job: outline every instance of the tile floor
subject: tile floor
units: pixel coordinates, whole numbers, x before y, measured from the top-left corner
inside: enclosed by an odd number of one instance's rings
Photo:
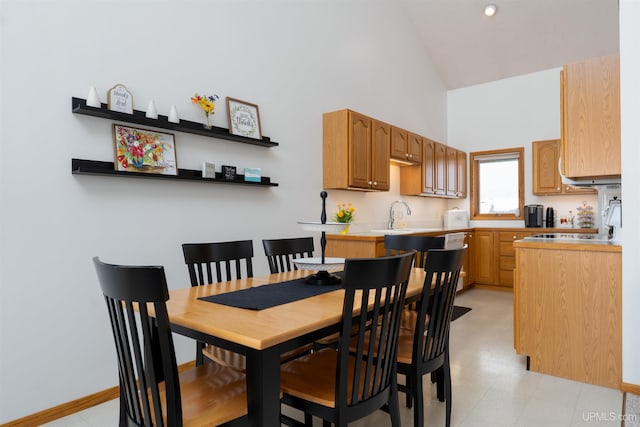
[[[515,426],[522,427],[619,426],[622,407],[622,393],[614,390],[526,371],[524,357],[516,355],[513,348],[512,297],[511,293],[472,289],[459,295],[456,300],[457,305],[472,307],[472,311],[452,323],[451,334],[451,351],[453,400],[452,425],[458,427],[490,427]],[[72,427],[108,427],[117,425],[118,401],[113,400],[45,425]],[[426,426],[444,426],[444,404],[435,399],[435,388],[425,376],[425,386],[428,393],[425,399]],[[380,411],[369,417],[351,424],[352,427],[379,426],[391,426],[388,414]],[[401,404],[403,426],[413,426],[412,412]],[[322,426],[317,419],[314,425]]]

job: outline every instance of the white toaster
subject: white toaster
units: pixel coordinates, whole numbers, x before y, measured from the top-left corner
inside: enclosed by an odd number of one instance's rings
[[[469,227],[469,215],[467,210],[454,209],[445,211],[444,216],[444,229],[461,229]]]

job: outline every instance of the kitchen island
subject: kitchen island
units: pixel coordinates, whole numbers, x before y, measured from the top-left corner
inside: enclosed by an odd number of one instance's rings
[[[621,261],[622,245],[613,242],[545,238],[517,240],[513,245],[515,252],[514,297],[514,341],[516,353],[527,356],[529,368],[534,371],[569,379],[619,389],[621,382],[622,364]]]

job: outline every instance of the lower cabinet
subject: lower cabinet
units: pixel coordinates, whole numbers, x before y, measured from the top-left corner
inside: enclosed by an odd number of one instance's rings
[[[473,246],[474,246],[473,271],[474,283],[493,285],[497,284],[497,278],[495,266],[495,243],[493,231],[475,229],[474,233]]]
[[[498,250],[498,281],[497,285],[512,288],[514,280],[515,254],[513,242],[537,233],[538,232],[522,231],[498,231],[500,232],[495,232],[497,236]]]
[[[532,371],[597,385],[619,389],[622,378],[622,250],[620,246],[577,244],[562,246],[556,243],[517,242],[516,247],[516,269],[514,293],[514,343],[517,354],[528,356]]]

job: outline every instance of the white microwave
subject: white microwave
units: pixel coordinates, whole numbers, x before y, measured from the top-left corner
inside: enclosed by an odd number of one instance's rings
[[[469,215],[467,210],[455,209],[445,211],[444,216],[444,229],[461,229],[469,227]]]

